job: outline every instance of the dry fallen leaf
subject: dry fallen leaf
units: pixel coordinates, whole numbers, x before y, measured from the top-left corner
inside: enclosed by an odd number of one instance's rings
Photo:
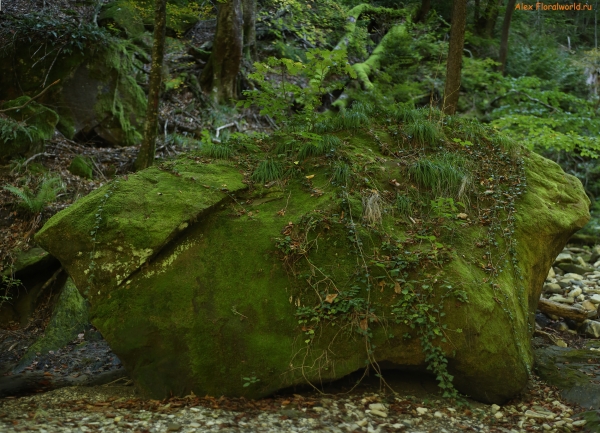
[[[325,299],[325,301],[331,304],[336,298],[337,298],[338,294],[328,294]]]
[[[368,320],[365,318],[360,321],[360,328],[364,331],[366,331],[368,328]]]
[[[456,216],[460,219],[465,220],[468,218],[468,215],[465,213],[460,213]]]
[[[307,178],[305,179],[311,179],[315,177],[314,173],[313,175],[304,176]]]
[[[399,283],[397,282],[395,282],[394,285],[394,291],[396,294],[400,294],[401,292],[401,287]]]

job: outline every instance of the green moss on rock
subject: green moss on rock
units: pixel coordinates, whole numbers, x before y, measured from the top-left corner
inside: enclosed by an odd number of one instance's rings
[[[371,123],[369,133],[341,130],[334,133],[344,144],[338,151],[354,172],[345,186],[334,185],[326,157],[308,159],[297,165],[291,157],[285,187],[273,185],[246,192],[239,171],[230,164],[200,164],[187,158],[139,172],[126,181],[114,182],[53,217],[35,238],[61,261],[90,302],[92,323],[100,330],[142,391],[155,398],[193,393],[257,398],[296,384],[334,380],[375,361],[398,367],[431,367],[431,352],[444,359],[459,391],[486,402],[504,402],[524,388],[533,363],[531,347],[532,318],[548,268],[568,237],[588,220],[588,202],[580,182],[537,154],[524,153],[518,161],[483,138],[480,146],[468,149],[450,142],[427,152],[458,152],[477,181],[470,192],[477,197],[459,218],[456,202],[409,181],[404,160],[395,157],[404,151],[387,127]],[[398,192],[415,198],[411,215],[398,215],[394,209]],[[252,376],[261,380],[246,387],[243,378]]]
[[[68,169],[71,173],[78,176],[83,178],[92,179],[93,175],[93,168],[91,160],[87,158],[77,155],[73,159]]]
[[[45,354],[49,351],[60,349],[76,338],[78,334],[84,331],[84,327],[89,324],[88,313],[88,306],[85,300],[80,294],[72,280],[69,278],[62,289],[54,308],[53,314],[41,337],[34,342],[20,360],[16,370],[21,369],[28,365],[38,352]]]

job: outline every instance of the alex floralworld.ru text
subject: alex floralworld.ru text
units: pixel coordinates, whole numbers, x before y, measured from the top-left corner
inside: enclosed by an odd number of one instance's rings
[[[531,10],[529,11],[538,10],[545,10],[568,11],[572,11],[576,10],[585,11],[592,11],[592,4],[572,3],[565,4],[555,3],[549,3],[537,2],[534,4],[517,3],[515,6],[515,10]]]

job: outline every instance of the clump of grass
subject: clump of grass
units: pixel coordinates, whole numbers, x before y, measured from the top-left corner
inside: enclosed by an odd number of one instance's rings
[[[468,188],[470,184],[469,177],[464,167],[466,162],[456,154],[445,154],[440,156],[423,158],[410,165],[408,169],[410,178],[417,183],[431,192],[436,196],[450,196],[459,198],[459,195],[463,197],[468,193]]]
[[[42,181],[35,193],[28,187],[26,186],[21,189],[12,185],[5,185],[3,188],[16,196],[19,200],[17,204],[19,207],[32,214],[39,214],[47,205],[55,200],[59,192],[63,191],[65,187],[60,177],[50,177],[42,180]]]
[[[473,120],[463,120],[457,130],[458,133],[463,136],[464,139],[469,141],[474,142],[486,137],[488,133],[487,129],[484,125],[477,121]]]
[[[283,169],[281,163],[270,158],[268,158],[260,162],[259,164],[253,173],[251,179],[255,182],[264,184],[270,182],[281,179],[283,175]]]
[[[417,118],[417,119],[409,123],[404,126],[404,132],[411,138],[413,142],[422,146],[429,144],[433,144],[440,140],[443,136],[438,123],[427,119],[421,119]]]
[[[347,185],[351,173],[350,166],[346,163],[342,161],[338,161],[333,165],[332,183],[343,186]]]
[[[299,159],[305,159],[312,156],[321,156],[334,151],[341,144],[341,140],[337,137],[330,135],[324,135],[317,140],[313,140],[309,141],[302,145],[298,153]]]
[[[404,216],[408,216],[412,211],[412,202],[411,198],[405,195],[401,194],[397,194],[395,203],[396,207],[400,214]]]
[[[314,128],[315,132],[319,133],[332,132],[342,130],[356,130],[366,126],[369,122],[369,117],[373,114],[375,109],[372,105],[359,103],[354,103],[351,109],[341,112],[333,116],[328,117],[315,124]]]
[[[233,149],[229,146],[221,144],[215,143],[207,143],[202,145],[201,152],[202,154],[208,157],[218,159],[229,159],[233,153]]]

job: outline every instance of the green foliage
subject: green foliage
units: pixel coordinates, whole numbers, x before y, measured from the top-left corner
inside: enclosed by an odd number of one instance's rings
[[[258,383],[260,380],[254,374],[253,376],[247,377],[243,377],[242,379],[244,382],[243,387],[248,387],[251,385]]]
[[[271,158],[267,158],[259,163],[256,169],[253,173],[251,177],[252,181],[263,184],[281,179],[283,176],[283,169],[281,163]]]
[[[432,371],[435,375],[444,397],[451,398],[456,398],[460,396],[452,384],[453,377],[448,371],[448,361],[442,348],[435,342],[447,343],[446,333],[447,329],[446,325],[441,324],[440,320],[445,314],[443,310],[444,300],[450,297],[456,298],[460,302],[464,303],[468,302],[467,296],[464,291],[456,289],[448,283],[442,285],[443,295],[436,297],[440,300],[435,302],[434,286],[418,281],[408,281],[398,293],[399,300],[392,308],[392,313],[396,318],[396,323],[402,323],[417,331],[424,352],[427,369]],[[458,329],[453,332],[463,332]]]
[[[396,196],[395,206],[401,215],[407,216],[411,213],[412,209],[412,200],[409,196],[402,194],[398,193]]]
[[[350,166],[346,162],[340,161],[336,161],[333,166],[332,181],[333,184],[342,186],[346,186],[349,180],[351,172]]]
[[[267,31],[265,38],[273,40],[274,48],[279,51],[280,55],[289,56],[294,60],[302,60],[301,51],[292,49],[294,41],[306,41],[308,46],[322,47],[327,45],[334,46],[340,38],[347,17],[347,13],[337,0],[323,0],[312,2],[307,2],[299,0],[264,0],[257,15],[257,26],[266,27]]]
[[[43,44],[50,48],[60,48],[61,52],[65,54],[76,52],[82,52],[87,49],[103,45],[108,42],[109,34],[103,29],[99,28],[92,23],[84,22],[77,23],[72,20],[59,18],[46,13],[33,12],[28,14],[18,15],[6,15],[0,23],[0,55],[7,52],[13,51],[20,41],[26,41],[30,45]],[[55,50],[51,49],[44,54],[52,59],[50,55]]]
[[[21,281],[9,275],[2,275],[0,282],[0,309],[4,303],[9,302],[12,298],[12,294],[13,290],[17,289],[22,286]]]
[[[18,206],[30,213],[37,214],[41,212],[47,205],[55,200],[58,193],[64,190],[64,185],[61,178],[57,177],[47,177],[41,181],[36,193],[35,193],[28,187],[18,188],[12,185],[5,185],[3,188],[13,194],[19,199]]]
[[[503,104],[491,112],[492,120],[491,124],[502,132],[507,138],[521,143],[531,149],[548,149],[565,150],[571,152],[575,151],[584,156],[596,157],[600,156],[600,123],[597,118],[595,103],[561,91],[536,77],[523,77],[516,79],[507,79],[508,89],[503,98]]]
[[[22,136],[26,137],[29,141],[33,141],[33,135],[36,131],[36,126],[27,125],[25,121],[20,122],[11,118],[7,117],[0,117],[0,142],[6,143],[15,140],[18,136]]]
[[[332,75],[346,75],[355,76],[354,70],[347,63],[345,50],[330,51],[317,49],[309,49],[306,54],[306,63],[289,59],[278,59],[270,56],[265,63],[255,63],[256,72],[248,76],[260,85],[260,90],[243,91],[248,100],[239,102],[238,106],[248,107],[253,104],[261,107],[261,114],[273,117],[278,123],[283,124],[297,123],[312,126],[317,118],[316,110],[321,104],[322,96],[342,87],[342,83],[338,80],[329,80]],[[296,80],[301,77],[308,80],[307,85],[303,86],[296,84]],[[292,108],[295,104],[301,107],[297,113],[292,112]]]

